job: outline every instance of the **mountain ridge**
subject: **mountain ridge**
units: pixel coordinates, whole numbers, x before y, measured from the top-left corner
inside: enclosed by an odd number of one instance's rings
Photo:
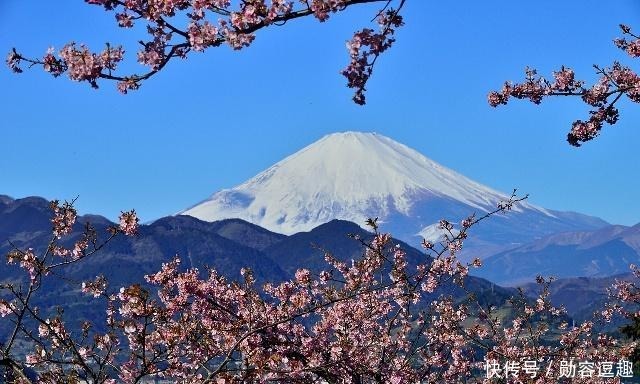
[[[105,314],[89,297],[80,293],[79,283],[101,274],[108,278],[110,291],[136,283],[144,282],[143,276],[158,271],[163,263],[170,261],[177,255],[182,259],[181,269],[196,268],[204,275],[209,267],[230,279],[241,280],[240,269],[247,266],[254,271],[258,286],[267,281],[280,282],[293,277],[296,268],[330,269],[323,256],[312,244],[316,244],[333,253],[336,258],[346,261],[360,257],[364,248],[359,242],[346,236],[351,231],[365,239],[374,236],[353,223],[342,221],[332,221],[311,231],[294,236],[276,234],[237,219],[211,223],[188,216],[169,216],[140,227],[138,237],[117,237],[97,254],[78,263],[66,266],[46,280],[46,285],[36,303],[44,312],[53,312],[58,305],[66,306],[65,315],[74,320],[86,319],[97,320]],[[0,236],[0,254],[5,254],[15,246],[21,248],[33,248],[37,254],[45,250],[51,237],[51,212],[46,209],[48,202],[42,198],[16,199],[7,210],[0,207],[0,226],[6,229]],[[481,278],[469,277],[467,288],[472,289],[485,300],[499,304],[515,293],[514,289],[498,287]],[[28,275],[18,265],[5,265],[0,271],[0,283],[26,281]],[[30,222],[31,228],[13,226],[12,213],[25,208],[37,213]],[[407,259],[412,265],[429,260],[424,253],[394,239],[393,244],[399,243],[406,247]],[[72,242],[78,239],[83,225],[78,221],[68,240]],[[106,235],[106,228],[114,223],[95,223],[98,235]],[[447,292],[459,298],[466,293],[447,284]],[[11,324],[0,322],[0,342]],[[258,239],[245,239],[244,234],[257,234]],[[83,215],[83,219],[95,216]]]
[[[512,286],[531,281],[531,277],[536,274],[549,275],[559,278],[575,278],[580,277],[599,278],[629,272],[629,264],[640,264],[640,223],[633,226],[614,225],[591,231],[567,232],[549,235],[538,240],[494,255],[485,261],[485,268],[474,272],[475,275],[483,277],[502,285]]]

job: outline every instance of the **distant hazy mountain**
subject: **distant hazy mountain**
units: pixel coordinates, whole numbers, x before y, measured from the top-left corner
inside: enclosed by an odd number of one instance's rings
[[[368,217],[379,217],[383,225],[382,229],[411,244],[417,245],[423,236],[435,241],[440,234],[432,225],[443,218],[456,222],[475,212],[480,215],[496,208],[499,201],[506,199],[507,195],[480,184],[431,160],[414,150],[389,138],[373,133],[346,132],[329,135],[288,157],[240,185],[214,193],[210,198],[182,212],[206,221],[239,218],[253,223],[274,232],[289,234],[306,231],[335,219],[347,220],[362,225]],[[581,214],[548,210],[526,203],[521,203],[509,214],[492,218],[474,229],[465,247],[480,255],[494,253],[556,232],[595,229],[607,225],[603,220]]]
[[[640,264],[640,224],[630,227],[617,225],[609,226],[593,231],[569,232],[552,235],[514,249],[494,255],[486,260],[483,268],[475,272],[479,276],[489,279],[503,285],[513,285],[531,282],[533,277],[537,274],[561,277],[602,277],[627,273],[631,263]]]

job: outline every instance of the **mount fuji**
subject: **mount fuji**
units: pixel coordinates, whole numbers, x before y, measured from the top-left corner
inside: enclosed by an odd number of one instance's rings
[[[309,230],[335,219],[347,220],[362,225],[368,217],[379,217],[383,230],[413,245],[419,244],[423,238],[436,241],[441,235],[435,223],[444,218],[456,223],[474,212],[479,215],[494,209],[500,201],[507,199],[508,195],[478,183],[429,159],[415,150],[384,136],[375,133],[346,132],[331,134],[289,156],[238,186],[216,192],[211,197],[179,213],[207,221],[213,221],[230,218],[240,218],[272,231],[287,234]],[[467,252],[474,251],[474,255],[486,256],[558,232],[596,229],[609,224],[601,219],[577,213],[548,210],[522,201],[507,215],[499,215],[483,222],[473,229],[465,245]]]

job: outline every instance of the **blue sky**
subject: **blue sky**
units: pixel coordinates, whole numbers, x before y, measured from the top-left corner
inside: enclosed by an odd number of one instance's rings
[[[640,221],[639,188],[640,106],[625,101],[618,125],[605,128],[601,137],[576,150],[564,141],[572,120],[587,117],[587,109],[575,99],[548,100],[538,107],[521,101],[495,110],[487,105],[486,94],[509,79],[520,80],[527,64],[548,75],[562,64],[575,69],[579,77],[594,80],[592,64],[609,65],[614,59],[628,61],[611,43],[619,34],[618,23],[640,27],[640,3],[633,0],[610,2],[588,0],[519,2],[514,1],[456,2],[408,0],[404,13],[407,25],[398,31],[396,45],[380,59],[368,87],[366,107],[355,106],[339,72],[348,61],[345,43],[355,30],[368,25],[376,9],[365,5],[334,16],[325,24],[303,19],[260,32],[252,47],[237,53],[223,46],[172,64],[130,96],[119,95],[112,83],[102,82],[100,90],[64,79],[54,79],[37,68],[18,76],[0,67],[0,102],[3,110],[0,167],[0,193],[16,197],[35,195],[65,200],[79,196],[78,207],[82,213],[99,213],[113,219],[123,210],[135,208],[145,221],[171,214],[199,202],[217,190],[233,186],[328,133],[347,130],[376,131],[415,148],[427,156],[486,185],[507,192],[516,187],[531,195],[531,202],[551,209],[570,210],[596,215],[613,223],[634,224]],[[70,40],[100,49],[106,41],[123,44],[130,57],[128,67],[140,71],[132,61],[139,33],[115,27],[113,15],[81,1],[41,2],[6,0],[0,2],[0,51],[6,54],[14,46],[27,55],[41,56],[50,45],[59,49]]]

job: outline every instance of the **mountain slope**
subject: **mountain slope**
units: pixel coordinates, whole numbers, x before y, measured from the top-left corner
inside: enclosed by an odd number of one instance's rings
[[[363,253],[363,246],[349,235],[355,235],[365,241],[370,241],[374,235],[351,222],[340,220],[334,220],[319,226],[308,232],[302,232],[289,236],[280,242],[265,249],[265,253],[290,275],[294,274],[296,269],[303,267],[307,268],[316,273],[322,270],[327,270],[329,266],[324,259],[324,254],[328,252],[337,259],[348,263],[361,257]],[[518,294],[515,289],[500,287],[487,280],[473,276],[468,276],[465,281],[465,289],[475,293],[479,301],[484,304],[492,303],[498,306],[503,305],[507,299]],[[430,258],[423,252],[393,238],[392,244],[401,246],[406,253],[409,273],[414,272],[417,264],[430,262]],[[465,297],[468,293],[451,283],[445,283],[433,296],[434,298],[443,293],[449,294],[458,299]]]
[[[346,132],[329,135],[288,157],[240,185],[217,192],[208,199],[182,212],[206,221],[239,218],[253,223],[274,232],[289,234],[309,230],[336,218],[362,224],[370,217],[379,217],[383,223],[383,230],[392,232],[395,236],[415,246],[421,241],[420,233],[432,233],[426,228],[443,218],[456,222],[475,212],[479,215],[494,209],[507,195],[480,184],[431,160],[414,150],[389,138],[373,133]],[[603,220],[579,214],[551,211],[524,202],[513,208],[513,213],[484,222],[466,246],[481,254],[489,254],[542,236],[561,231],[593,229],[607,225]]]
[[[280,234],[274,233],[256,225],[240,219],[226,219],[211,223],[211,229],[221,236],[225,238],[248,247],[262,251],[267,248],[282,241],[287,236]]]
[[[330,253],[339,260],[347,262],[362,256],[363,250],[361,243],[349,235],[355,235],[365,241],[370,241],[374,236],[354,223],[342,220],[333,220],[306,232],[300,232],[289,236],[284,240],[265,249],[265,253],[292,276],[298,268],[305,267],[316,273],[329,267],[324,258],[324,253]],[[407,253],[407,260],[411,265],[428,260],[425,254],[401,242],[393,242],[399,244]]]

